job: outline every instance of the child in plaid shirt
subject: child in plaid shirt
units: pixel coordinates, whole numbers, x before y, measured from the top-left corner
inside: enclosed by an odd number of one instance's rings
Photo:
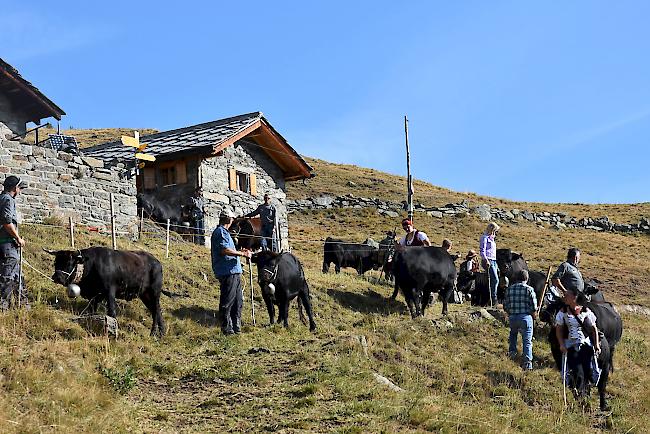
[[[506,291],[504,305],[504,310],[508,313],[510,326],[509,345],[509,354],[512,359],[516,358],[517,354],[517,342],[518,334],[521,333],[522,337],[523,362],[522,366],[524,370],[532,370],[532,351],[533,319],[536,319],[537,303],[536,295],[533,288],[527,284],[528,278],[528,272],[525,270],[521,270],[514,277],[514,282]]]

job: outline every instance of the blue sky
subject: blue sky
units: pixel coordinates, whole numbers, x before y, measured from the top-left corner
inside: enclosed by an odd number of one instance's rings
[[[67,112],[62,125],[80,128],[120,127],[172,129],[259,109],[300,153],[334,162],[350,163],[405,175],[403,116],[408,113],[414,177],[451,189],[519,200],[554,202],[613,203],[649,202],[650,170],[650,25],[650,1],[561,1],[537,2],[507,1],[421,1],[233,2],[188,0],[166,7],[164,2],[46,2],[3,2],[3,31],[0,35],[0,55]]]

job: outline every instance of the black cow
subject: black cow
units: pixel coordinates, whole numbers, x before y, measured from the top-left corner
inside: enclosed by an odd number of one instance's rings
[[[512,252],[510,249],[497,249],[496,257],[499,273],[499,278],[498,297],[501,301],[505,295],[505,290],[510,282],[519,270],[524,269],[528,271],[528,264],[521,253]],[[546,274],[536,271],[529,271],[529,276],[528,285],[532,286],[535,290],[538,303],[541,303],[541,299],[546,280]]]
[[[356,243],[350,243],[329,237],[325,240],[324,249],[324,254],[322,271],[326,274],[329,270],[330,264],[334,262],[335,268],[335,272],[339,274],[341,267],[351,267],[356,269],[358,274],[361,275],[370,270],[378,267],[377,260],[377,253],[378,249],[366,244]]]
[[[597,385],[599,393],[600,407],[603,411],[608,408],[605,395],[609,374],[614,368],[613,358],[616,345],[621,340],[623,329],[622,318],[611,303],[604,301],[595,302],[593,299],[605,300],[601,292],[592,294],[592,301],[587,301],[585,294],[578,294],[578,303],[592,311],[596,317],[596,323],[600,332],[601,352],[598,357],[598,363],[603,372]],[[557,368],[561,369],[562,357],[554,326],[555,314],[566,305],[561,298],[555,298],[546,307],[540,317],[543,321],[551,323],[551,328],[548,338],[554,360]],[[572,384],[579,386],[576,397],[586,397],[590,387],[590,383],[584,379],[584,372],[578,370],[572,379]],[[596,290],[591,286],[592,291]]]
[[[308,285],[306,281],[301,263],[293,254],[287,252],[279,253],[268,251],[263,251],[253,255],[252,262],[257,264],[258,280],[268,312],[271,325],[275,322],[275,313],[274,304],[277,304],[279,309],[278,322],[282,321],[285,327],[288,327],[288,320],[289,302],[297,296],[301,322],[306,323],[302,309],[303,304],[309,319],[310,331],[314,331],[316,327],[313,317]]]
[[[391,298],[396,299],[398,290],[401,289],[412,317],[423,315],[432,292],[439,292],[443,303],[442,314],[448,314],[448,301],[454,289],[456,277],[456,270],[453,260],[446,250],[439,247],[413,247],[396,253],[393,262],[393,273],[395,277],[395,289]]]
[[[123,251],[102,247],[92,247],[75,251],[66,250],[58,251],[45,250],[55,256],[53,281],[64,286],[74,283],[80,286],[80,295],[90,301],[92,310],[96,311],[98,303],[103,300],[107,300],[107,314],[112,317],[116,317],[116,298],[129,301],[137,297],[141,299],[151,314],[153,322],[151,330],[151,335],[162,336],[166,332],[160,306],[160,293],[170,296],[177,295],[162,289],[163,279],[163,271],[161,263],[152,255],[143,251]]]

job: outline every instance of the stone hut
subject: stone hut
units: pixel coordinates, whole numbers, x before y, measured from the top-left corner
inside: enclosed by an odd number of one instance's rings
[[[203,188],[205,200],[205,227],[208,232],[218,225],[218,217],[222,210],[228,210],[237,215],[242,215],[253,210],[260,204],[265,193],[269,194],[277,210],[281,247],[287,249],[288,230],[285,186],[286,182],[300,180],[312,177],[312,169],[303,159],[271,125],[260,111],[141,137],[140,142],[146,145],[145,152],[156,157],[156,162],[146,162],[136,175],[136,184],[139,197],[155,202],[168,213],[166,218],[179,220],[181,207],[187,204],[194,189],[198,186]],[[85,149],[84,155],[104,160],[107,165],[118,164],[135,164],[134,148],[127,147],[118,142],[112,142]]]
[[[26,134],[26,123],[33,122],[39,125],[41,119],[52,117],[58,120],[66,113],[50,100],[33,85],[22,77],[19,72],[0,58],[0,140],[9,139]]]

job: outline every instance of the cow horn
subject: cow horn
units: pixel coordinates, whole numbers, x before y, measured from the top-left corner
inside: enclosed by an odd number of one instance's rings
[[[48,250],[50,249],[43,248],[43,252],[44,251],[51,255],[56,255],[57,253],[57,251],[53,250]]]

